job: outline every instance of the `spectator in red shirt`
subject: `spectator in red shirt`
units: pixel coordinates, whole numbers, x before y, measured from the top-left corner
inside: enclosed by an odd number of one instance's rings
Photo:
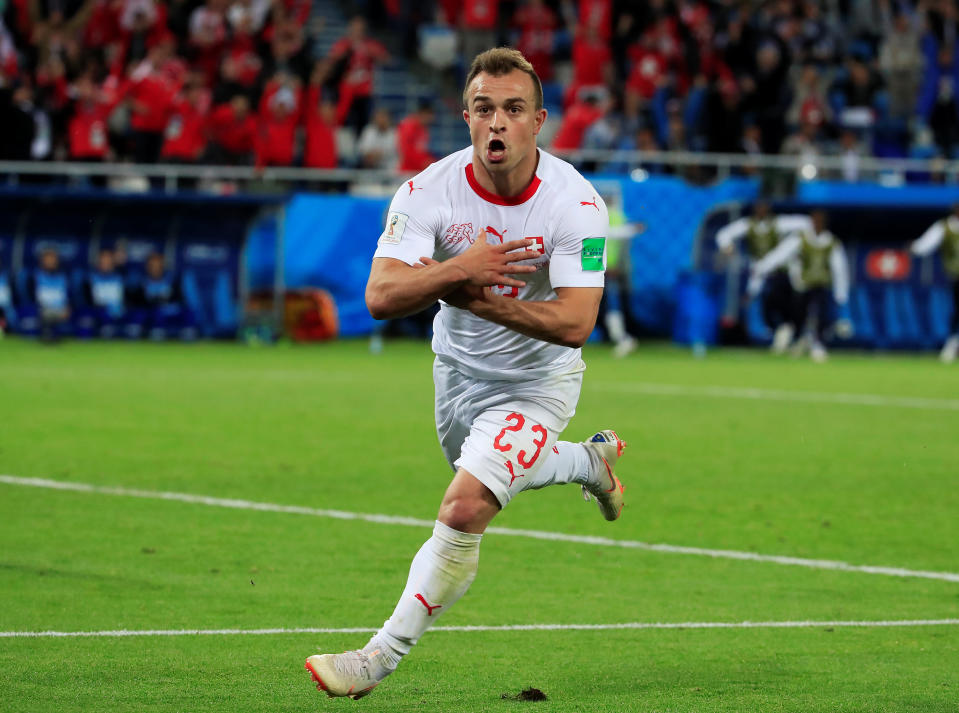
[[[463,0],[460,20],[461,34],[461,52],[464,57],[471,58],[492,47],[496,46],[497,38],[497,21],[499,0]]]
[[[249,95],[253,93],[262,71],[263,64],[258,53],[251,23],[251,18],[249,14],[238,17],[232,36],[223,55],[219,79],[214,85],[216,96],[221,99],[232,96],[241,92]]]
[[[261,99],[258,125],[254,148],[256,166],[291,166],[294,160],[297,130],[299,125],[301,93],[298,80],[287,75],[280,75],[268,85]]]
[[[108,118],[118,102],[119,96],[115,94],[111,95],[101,90],[89,74],[83,74],[75,81],[71,90],[74,99],[73,112],[68,124],[68,148],[70,159],[80,161],[103,161],[111,155],[108,139]]]
[[[105,47],[121,38],[120,17],[124,4],[123,0],[95,0],[92,8],[91,15],[84,29],[82,40],[84,46],[88,48],[98,48]]]
[[[185,163],[196,163],[205,152],[207,139],[206,125],[210,107],[210,94],[203,84],[202,75],[197,72],[190,78],[182,91],[175,99],[172,112],[165,131],[165,138],[161,153],[164,160]]]
[[[578,18],[581,31],[595,32],[596,36],[605,43],[609,42],[612,32],[612,0],[579,0],[579,7]]]
[[[303,162],[303,166],[311,168],[336,168],[338,164],[338,157],[336,143],[336,106],[332,102],[323,100],[321,96],[321,88],[314,84],[308,89],[304,112],[304,120],[306,135]]]
[[[572,49],[573,71],[573,77],[564,96],[564,106],[567,107],[575,101],[581,89],[605,86],[613,80],[613,68],[611,52],[606,42],[601,39],[595,28],[589,27],[583,33],[579,33],[574,40]]]
[[[521,32],[516,46],[532,64],[542,82],[550,81],[553,76],[553,64],[554,30],[557,25],[556,14],[545,4],[544,0],[528,0],[516,12],[513,19],[514,24]]]
[[[202,70],[211,85],[215,79],[227,38],[227,28],[225,14],[227,4],[225,0],[206,0],[205,4],[196,8],[190,16],[189,31],[189,43],[193,54],[192,65]]]
[[[421,171],[436,160],[428,150],[429,142],[429,125],[433,122],[434,112],[431,104],[424,101],[420,105],[417,111],[400,121],[397,127],[396,136],[399,159],[398,170],[403,173],[413,173]]]
[[[180,87],[182,70],[172,56],[172,42],[163,42],[150,50],[149,56],[131,72],[128,93],[131,108],[130,125],[134,146],[134,159],[139,163],[155,163],[159,156],[167,123],[173,108],[174,99]]]
[[[210,117],[208,124],[208,136],[210,141],[208,160],[215,164],[240,165],[250,163],[257,129],[257,121],[250,111],[249,99],[244,94],[237,94],[229,102],[216,107]]]
[[[330,76],[342,75],[338,85],[339,98],[337,106],[337,121],[339,125],[351,127],[358,134],[369,121],[374,70],[377,64],[384,62],[389,58],[388,52],[382,44],[367,36],[366,21],[358,15],[350,21],[347,35],[336,42],[331,49],[325,63],[321,82],[327,82]]]
[[[581,149],[584,135],[589,126],[602,117],[604,113],[596,91],[584,90],[581,95],[564,113],[560,127],[553,139],[552,149],[558,151],[567,151]]]
[[[645,34],[638,43],[631,48],[629,53],[632,61],[632,68],[626,83],[628,92],[632,92],[646,100],[651,100],[657,89],[665,80],[668,72],[668,62],[664,54],[660,51],[653,35]]]
[[[167,40],[167,9],[165,4],[148,0],[125,0],[120,4],[118,21],[119,25],[119,43],[121,47],[122,61],[127,63],[139,61],[145,58],[151,49]]]

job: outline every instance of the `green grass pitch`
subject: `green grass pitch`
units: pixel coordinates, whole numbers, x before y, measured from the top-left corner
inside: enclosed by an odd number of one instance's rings
[[[576,441],[611,426],[631,443],[619,469],[628,501],[620,522],[608,523],[570,486],[522,494],[493,523],[503,527],[945,573],[959,573],[959,368],[941,365],[933,356],[836,354],[823,366],[753,351],[716,351],[699,360],[676,348],[649,346],[616,362],[605,347],[588,347],[583,397],[566,437]],[[429,632],[396,673],[364,701],[330,700],[315,690],[302,663],[308,654],[360,646],[368,635],[299,633],[67,638],[0,637],[0,710],[14,712],[192,711],[263,712],[320,710],[493,712],[718,711],[959,711],[959,625],[893,627],[715,628]],[[432,520],[449,477],[432,428],[431,355],[425,343],[389,343],[383,355],[371,356],[362,342],[257,349],[229,344],[68,343],[52,348],[8,338],[0,346],[0,475]],[[0,632],[376,627],[388,616],[427,528],[0,483]],[[959,580],[878,574],[490,534],[483,541],[479,575],[468,593],[439,625],[959,620]],[[530,685],[545,691],[547,702],[503,700]],[[840,403],[834,393],[860,395]]]

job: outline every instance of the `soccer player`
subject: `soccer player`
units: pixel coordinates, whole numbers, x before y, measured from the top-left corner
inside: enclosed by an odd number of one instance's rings
[[[745,244],[750,263],[754,264],[763,258],[779,244],[786,235],[811,227],[810,217],[802,215],[773,215],[769,203],[765,201],[759,201],[754,204],[752,216],[738,219],[720,229],[716,236],[717,245],[726,255],[732,255],[736,242],[745,238]],[[773,270],[763,281],[753,283],[751,293],[759,295],[763,320],[773,333],[772,352],[782,354],[792,341],[795,333],[794,312],[795,295],[785,268]]]
[[[822,210],[812,212],[811,225],[787,237],[774,249],[753,265],[751,281],[761,280],[771,272],[788,265],[789,275],[797,295],[796,310],[796,326],[804,330],[811,316],[813,323],[809,334],[802,337],[798,344],[803,347],[808,343],[811,358],[817,362],[826,361],[827,353],[823,344],[823,333],[828,323],[830,287],[837,305],[844,306],[848,299],[849,286],[848,263],[842,244],[826,227],[826,215]],[[843,338],[852,334],[852,326],[848,319],[843,318],[837,321],[836,331]]]
[[[516,49],[496,48],[475,57],[464,85],[464,115],[473,145],[440,160],[401,186],[394,197],[373,261],[365,299],[375,319],[400,318],[441,300],[433,337],[436,427],[441,445],[454,476],[442,500],[433,533],[413,559],[407,584],[391,617],[360,651],[310,656],[306,664],[319,688],[332,696],[364,697],[392,671],[425,631],[465,593],[476,574],[481,536],[492,519],[520,491],[575,481],[596,498],[606,520],[617,520],[623,506],[622,487],[613,470],[626,444],[611,430],[600,431],[583,444],[557,440],[573,415],[585,369],[580,350],[594,328],[603,289],[608,215],[599,193],[570,165],[537,148],[535,140],[546,118],[540,81],[528,61]]]
[[[93,312],[93,320],[101,337],[108,338],[115,336],[124,325],[126,314],[126,290],[122,274],[116,268],[114,252],[109,247],[99,250],[96,268],[89,273],[83,283],[83,291],[86,303]]]
[[[61,267],[59,254],[54,247],[46,247],[41,250],[39,267],[27,278],[26,294],[34,301],[39,315],[41,340],[51,342],[68,333],[71,327],[70,284],[66,273]]]
[[[909,246],[912,253],[918,256],[925,256],[940,248],[943,267],[951,282],[953,299],[953,309],[950,325],[950,333],[940,353],[940,359],[946,363],[953,362],[959,353],[959,201],[953,205],[952,213],[944,218],[937,221]]]

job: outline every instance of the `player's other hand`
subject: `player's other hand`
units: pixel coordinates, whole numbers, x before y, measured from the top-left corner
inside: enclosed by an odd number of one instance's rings
[[[481,287],[470,285],[465,285],[454,290],[443,297],[443,301],[452,306],[465,310],[469,310],[479,302],[487,300],[491,298],[491,291],[489,287]]]
[[[516,263],[538,256],[540,252],[527,250],[536,242],[526,239],[513,240],[499,244],[491,244],[487,242],[487,233],[482,229],[473,243],[466,251],[449,261],[456,264],[465,274],[467,284],[480,287],[499,285],[519,287],[523,287],[526,283],[509,276],[535,272],[537,268],[532,265],[520,265]]]

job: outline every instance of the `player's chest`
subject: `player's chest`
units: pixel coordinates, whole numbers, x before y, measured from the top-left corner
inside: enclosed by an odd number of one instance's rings
[[[545,268],[553,251],[545,216],[539,216],[533,211],[523,211],[512,209],[497,210],[493,207],[489,208],[482,207],[459,211],[453,210],[446,221],[440,226],[436,238],[436,252],[441,260],[453,257],[467,250],[484,232],[487,243],[502,244],[521,239],[533,240],[534,244],[529,246],[526,250],[540,254],[529,263]]]

